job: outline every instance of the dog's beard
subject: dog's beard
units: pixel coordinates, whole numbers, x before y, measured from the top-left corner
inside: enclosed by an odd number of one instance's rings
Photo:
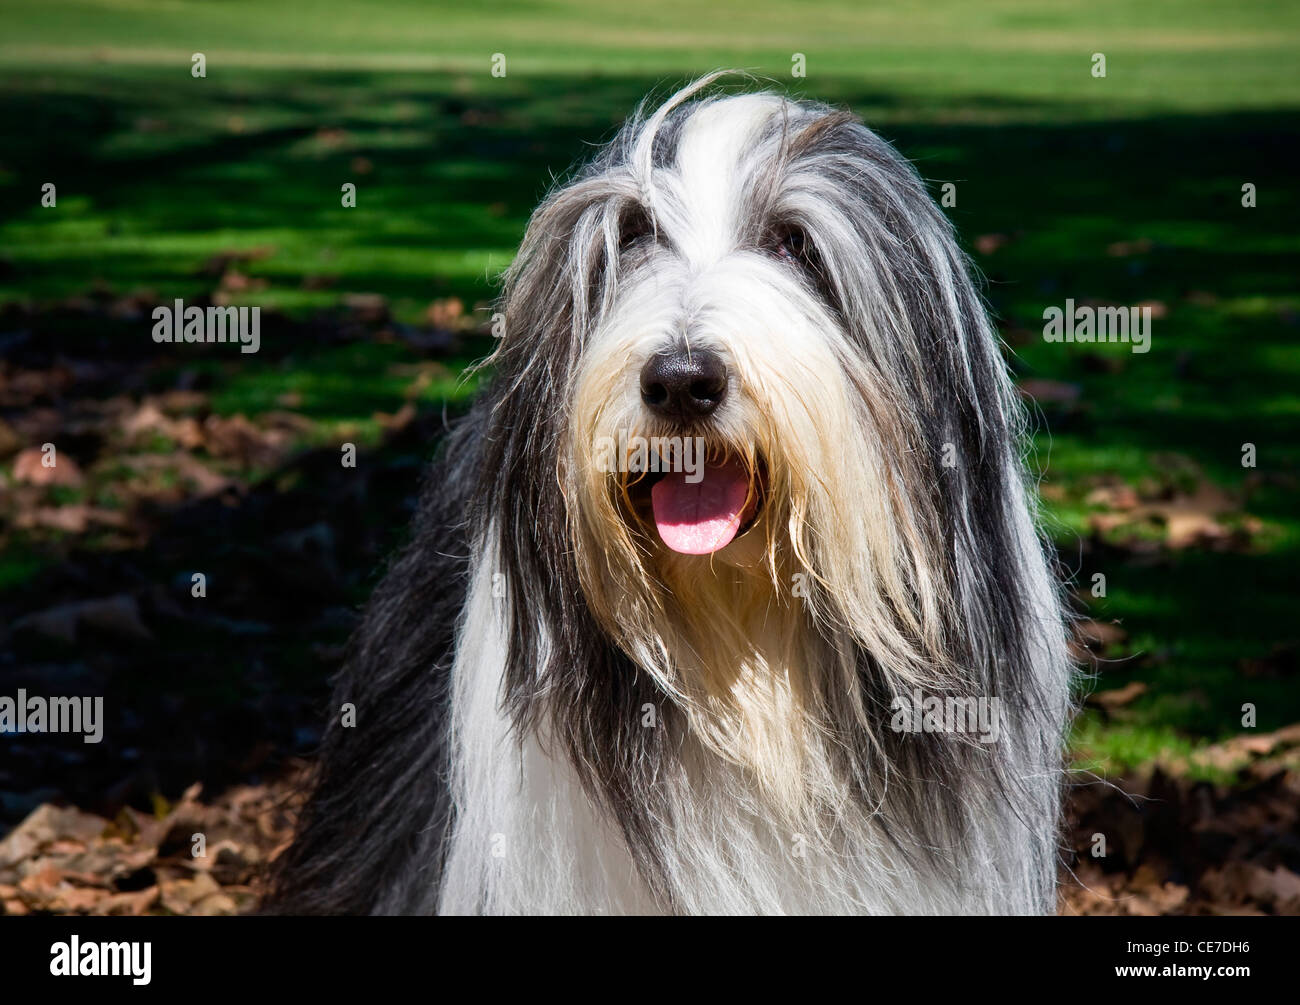
[[[688,713],[694,737],[715,753],[752,771],[777,808],[798,817],[835,784],[825,771],[843,740],[832,726],[847,695],[857,695],[855,650],[870,650],[898,687],[941,686],[948,669],[942,664],[934,606],[944,602],[925,529],[934,525],[907,460],[920,435],[845,337],[836,318],[783,264],[756,253],[736,253],[706,272],[691,275],[669,254],[652,255],[626,284],[619,302],[588,348],[576,375],[568,444],[559,469],[585,599],[605,630]],[[705,419],[679,423],[657,417],[641,402],[639,375],[644,362],[672,338],[723,357],[730,375],[726,400]],[[645,472],[646,444],[698,437],[705,448],[694,486],[682,472]],[[693,520],[679,515],[696,495],[715,502]],[[850,713],[865,726],[869,711],[857,704]]]

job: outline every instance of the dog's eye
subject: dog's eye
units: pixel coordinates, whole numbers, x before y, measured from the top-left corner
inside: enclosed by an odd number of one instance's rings
[[[620,253],[627,250],[639,241],[653,233],[653,225],[649,216],[642,207],[636,206],[624,212],[620,220],[619,241],[619,247]]]
[[[810,262],[810,244],[804,231],[797,227],[784,228],[777,232],[774,239],[775,251],[778,257],[806,268]]]
[[[834,309],[836,304],[836,294],[827,274],[819,250],[811,238],[801,226],[790,224],[778,227],[770,231],[765,246],[768,252],[782,262],[789,262],[798,268],[806,280],[811,283],[827,304]]]

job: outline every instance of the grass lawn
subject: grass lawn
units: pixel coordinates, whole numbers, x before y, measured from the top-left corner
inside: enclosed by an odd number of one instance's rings
[[[1045,387],[1036,453],[1052,535],[1078,578],[1091,618],[1123,625],[1091,685],[1105,691],[1139,680],[1148,690],[1124,707],[1084,713],[1077,730],[1080,763],[1111,771],[1194,749],[1240,732],[1242,703],[1256,704],[1260,730],[1300,720],[1295,660],[1300,468],[1300,200],[1294,182],[1300,147],[1300,8],[1291,3],[1140,2],[874,4],[660,3],[619,12],[589,0],[473,6],[422,3],[48,2],[0,8],[0,303],[18,301],[36,310],[38,337],[72,348],[87,336],[59,322],[59,305],[96,291],[196,298],[214,289],[206,263],[223,252],[259,250],[239,268],[252,283],[239,299],[308,319],[356,294],[382,295],[398,324],[418,325],[434,299],[486,304],[541,193],[646,94],[718,66],[741,67],[790,91],[848,105],[916,162],[935,190],[953,181],[958,201],[948,211],[982,272],[1018,377]],[[218,412],[260,416],[290,393],[328,441],[340,429],[378,443],[373,413],[399,409],[418,352],[400,343],[316,344],[302,340],[252,356],[204,362]],[[1095,527],[1118,485],[1167,503],[1213,487],[1250,531],[1211,546],[1168,547],[1158,522],[1143,535]],[[1044,343],[1041,311],[1069,299],[1155,306],[1151,352]],[[41,544],[14,530],[3,537],[0,589],[18,592],[41,565]],[[424,410],[462,403],[474,386],[457,378],[471,355],[445,358],[446,374],[425,384],[416,400]],[[148,352],[148,325],[114,328],[127,353]],[[805,54],[807,77],[791,79],[792,54]],[[1085,592],[1095,573],[1106,575],[1106,597]],[[1257,467],[1242,468],[1242,444],[1256,444]],[[207,77],[190,76],[194,52],[206,55]],[[356,208],[340,205],[343,184],[357,185]],[[43,184],[57,186],[57,206],[40,206]],[[506,55],[506,77],[490,74],[493,53]],[[1106,55],[1106,77],[1090,74],[1096,52]],[[1255,186],[1257,207],[1241,206],[1245,183]]]

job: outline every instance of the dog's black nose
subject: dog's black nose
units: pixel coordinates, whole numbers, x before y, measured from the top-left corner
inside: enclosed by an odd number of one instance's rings
[[[642,400],[656,414],[670,419],[689,420],[707,416],[724,400],[727,389],[727,369],[721,358],[710,350],[699,347],[688,349],[684,346],[653,355],[641,370],[640,385]]]

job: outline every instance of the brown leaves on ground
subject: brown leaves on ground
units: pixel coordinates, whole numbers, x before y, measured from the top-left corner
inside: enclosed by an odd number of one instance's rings
[[[1179,774],[1191,767],[1214,769],[1225,772],[1245,770],[1255,777],[1261,777],[1273,771],[1300,768],[1300,723],[1270,733],[1246,734],[1197,749],[1187,759],[1168,757],[1162,760],[1162,767],[1174,774]]]
[[[1238,511],[1240,504],[1230,493],[1208,482],[1200,482],[1190,492],[1170,494],[1170,498],[1143,502],[1129,486],[1097,489],[1085,501],[1110,507],[1113,512],[1092,514],[1089,518],[1090,527],[1103,532],[1145,523],[1163,528],[1166,547],[1177,550],[1195,546],[1203,547],[1231,543],[1235,531],[1220,521],[1219,517]],[[1247,531],[1259,529],[1258,521],[1251,521]]]
[[[447,330],[453,330],[461,326],[464,313],[464,305],[460,299],[452,297],[433,301],[426,311],[426,321],[435,328]]]
[[[286,381],[272,411],[227,414],[213,401],[231,370],[269,362],[195,345],[194,364],[149,339],[149,311],[156,298],[98,290],[86,297],[39,309],[0,304],[6,352],[0,360],[0,549],[12,548],[27,579],[0,598],[0,648],[10,693],[102,695],[112,726],[94,746],[32,734],[6,736],[0,767],[0,837],[22,823],[0,869],[0,901],[8,912],[223,912],[246,909],[256,872],[287,834],[287,817],[268,828],[247,819],[276,789],[228,787],[277,774],[293,752],[310,750],[319,737],[320,705],[376,568],[416,506],[420,467],[445,423],[435,409],[421,409],[432,387],[456,376],[445,361],[421,356],[447,353],[486,320],[482,310],[447,300],[431,306],[428,325],[399,325],[382,297],[358,297],[308,322],[263,311],[264,348],[287,359],[360,340],[402,340],[418,350],[394,369],[405,391],[377,416],[380,443],[370,449],[368,432],[315,418],[302,390]],[[160,836],[154,816],[121,809],[147,806],[152,792],[172,798],[197,778],[210,796],[165,812],[176,834]],[[209,262],[211,280],[254,271],[256,254],[231,251]],[[55,803],[95,814],[89,836],[60,814],[32,819],[34,808]],[[336,444],[344,439],[364,442],[363,462],[344,468]],[[208,859],[191,859],[187,837],[200,828],[208,837]],[[57,467],[45,469],[41,446],[57,447]],[[233,805],[246,790],[254,806]]]
[[[132,446],[140,446],[148,442],[150,436],[159,435],[171,440],[184,449],[194,450],[204,445],[204,437],[201,425],[193,415],[185,414],[173,417],[164,412],[158,399],[146,399],[136,410],[122,419],[121,428],[127,443]],[[203,404],[203,395],[194,395],[184,400],[185,405],[196,408]]]
[[[111,528],[122,529],[127,526],[127,519],[124,513],[78,502],[55,506],[37,505],[20,510],[13,515],[13,527],[24,530],[51,530],[70,535],[84,534],[94,528]]]
[[[1300,725],[1281,731],[1267,744],[1250,739],[1269,754],[1254,761],[1234,787],[1218,787],[1157,772],[1144,777],[1076,785],[1069,796],[1067,838],[1077,857],[1062,875],[1061,914],[1300,914],[1300,771],[1290,758],[1300,740]],[[272,784],[238,786],[203,802],[197,783],[171,808],[162,802],[154,816],[125,808],[112,820],[70,808],[42,805],[0,843],[0,914],[236,914],[253,910],[264,888],[267,867],[289,842],[300,799],[303,765],[297,765],[286,777]],[[198,833],[204,834],[206,856],[192,855]],[[1105,837],[1105,857],[1093,857],[1099,834]]]
[[[408,427],[415,418],[417,413],[416,408],[413,402],[407,401],[394,413],[375,412],[373,417],[383,430],[390,432],[398,432]]]
[[[1223,915],[1248,914],[1300,914],[1300,759],[1295,746],[1283,751],[1283,743],[1300,744],[1300,726],[1293,726],[1261,744],[1262,737],[1240,738],[1229,743],[1250,742],[1270,754],[1249,763],[1232,787],[1192,781],[1156,770],[1144,777],[1078,785],[1071,794],[1068,837],[1076,856],[1072,869],[1062,873],[1061,913],[1123,915],[1166,914]],[[1104,856],[1093,856],[1104,838]]]
[[[41,447],[30,447],[20,452],[14,460],[13,477],[16,482],[39,486],[55,486],[72,487],[79,486],[83,480],[83,476],[75,461],[65,455],[60,457],[57,452],[48,453]]]
[[[254,465],[273,466],[286,456],[291,445],[292,435],[288,430],[260,427],[241,414],[225,417],[211,413],[203,422],[201,438],[209,453],[215,457],[234,459],[243,469]]]
[[[22,415],[15,438],[31,442],[32,434],[57,446],[52,467],[41,445],[25,447],[14,456],[11,483],[0,499],[0,518],[39,539],[55,534],[76,536],[101,532],[122,546],[140,545],[147,539],[146,510],[246,490],[250,471],[273,470],[288,460],[313,426],[305,417],[287,412],[265,413],[254,421],[242,414],[222,415],[212,411],[205,393],[177,390],[135,398],[120,393],[103,399],[87,398],[68,402],[63,410],[35,409]]]
[[[1103,512],[1093,512],[1087,517],[1089,529],[1114,544],[1139,552],[1162,548],[1178,551],[1194,547],[1220,551],[1246,551],[1266,528],[1262,521],[1244,512],[1244,495],[1213,484],[1181,457],[1156,466],[1157,475],[1136,486],[1112,478],[1100,479],[1084,498],[1086,504],[1105,508]]]
[[[435,409],[421,409],[432,387],[455,378],[446,362],[416,355],[393,367],[402,391],[376,418],[381,434],[372,448],[370,430],[315,417],[302,390],[287,380],[270,411],[225,414],[213,403],[233,365],[230,355],[196,346],[195,367],[177,370],[177,356],[148,339],[148,313],[139,313],[135,337],[105,314],[110,304],[145,312],[147,304],[99,294],[83,303],[35,310],[0,304],[0,324],[11,350],[0,361],[0,549],[15,555],[23,584],[0,597],[0,660],[12,690],[103,696],[113,724],[100,744],[55,743],[38,736],[7,736],[0,764],[0,837],[42,803],[61,801],[113,818],[122,805],[145,805],[151,791],[173,796],[197,778],[217,790],[279,768],[287,755],[312,748],[320,727],[320,705],[376,568],[393,547],[392,528],[408,523],[419,489],[418,470],[445,424]],[[438,334],[436,352],[455,344],[481,314],[442,303],[436,313],[458,329],[365,330],[342,308],[308,322],[262,314],[267,350],[308,353],[364,339]],[[58,471],[79,473],[76,484],[44,484],[41,445],[56,444]],[[358,440],[364,455],[354,468],[341,465],[337,443]],[[86,334],[55,341],[66,325]],[[214,272],[225,275],[231,261],[212,262]],[[265,360],[235,357],[240,369]]]
[[[199,371],[183,371],[170,389],[156,390],[158,374],[176,362],[143,336],[158,295],[143,290],[123,297],[98,286],[89,293],[35,313],[16,304],[0,308],[2,325],[15,330],[13,350],[0,360],[0,506],[0,527],[11,526],[38,548],[71,537],[94,536],[96,547],[117,550],[145,546],[150,531],[142,511],[220,497],[229,504],[248,491],[251,482],[290,463],[312,445],[349,437],[298,411],[302,396],[290,390],[281,396],[282,410],[254,415],[217,412]],[[459,344],[464,335],[486,331],[487,317],[480,304],[470,310],[456,297],[431,301],[424,326],[397,324],[386,297],[372,293],[344,293],[338,311],[306,323],[264,310],[263,325],[282,344],[314,345],[364,339],[405,342],[420,352],[442,353]],[[112,332],[135,328],[143,338],[127,352],[109,354],[89,342],[77,357],[49,350],[43,326],[84,325],[90,321]],[[241,271],[274,254],[272,246],[221,251],[199,270],[221,284],[210,300],[224,303],[264,284]],[[443,364],[424,359],[418,365],[430,368],[411,383],[406,402],[374,417],[388,434],[408,429],[417,413],[415,398],[447,371]]]
[[[993,254],[1011,242],[1015,236],[1002,233],[987,233],[975,236],[973,243],[975,248],[980,255],[988,256]]]
[[[1123,647],[1128,639],[1128,632],[1116,622],[1101,622],[1090,619],[1079,619],[1072,624],[1073,636],[1071,643],[1071,654],[1076,663],[1087,664],[1094,662],[1097,658]]]
[[[125,914],[228,915],[249,911],[257,904],[266,867],[289,842],[298,801],[298,771],[274,785],[236,787],[207,803],[199,801],[201,787],[195,783],[174,807],[160,806],[160,813],[152,816],[127,807],[112,820],[70,808],[42,804],[0,843],[0,914],[20,915],[36,913],[115,915]],[[194,855],[197,834],[203,835],[204,855]]]
[[[1107,710],[1117,709],[1129,704],[1146,693],[1149,689],[1147,684],[1139,681],[1133,681],[1121,688],[1095,692],[1089,695],[1087,699],[1088,704]]]

